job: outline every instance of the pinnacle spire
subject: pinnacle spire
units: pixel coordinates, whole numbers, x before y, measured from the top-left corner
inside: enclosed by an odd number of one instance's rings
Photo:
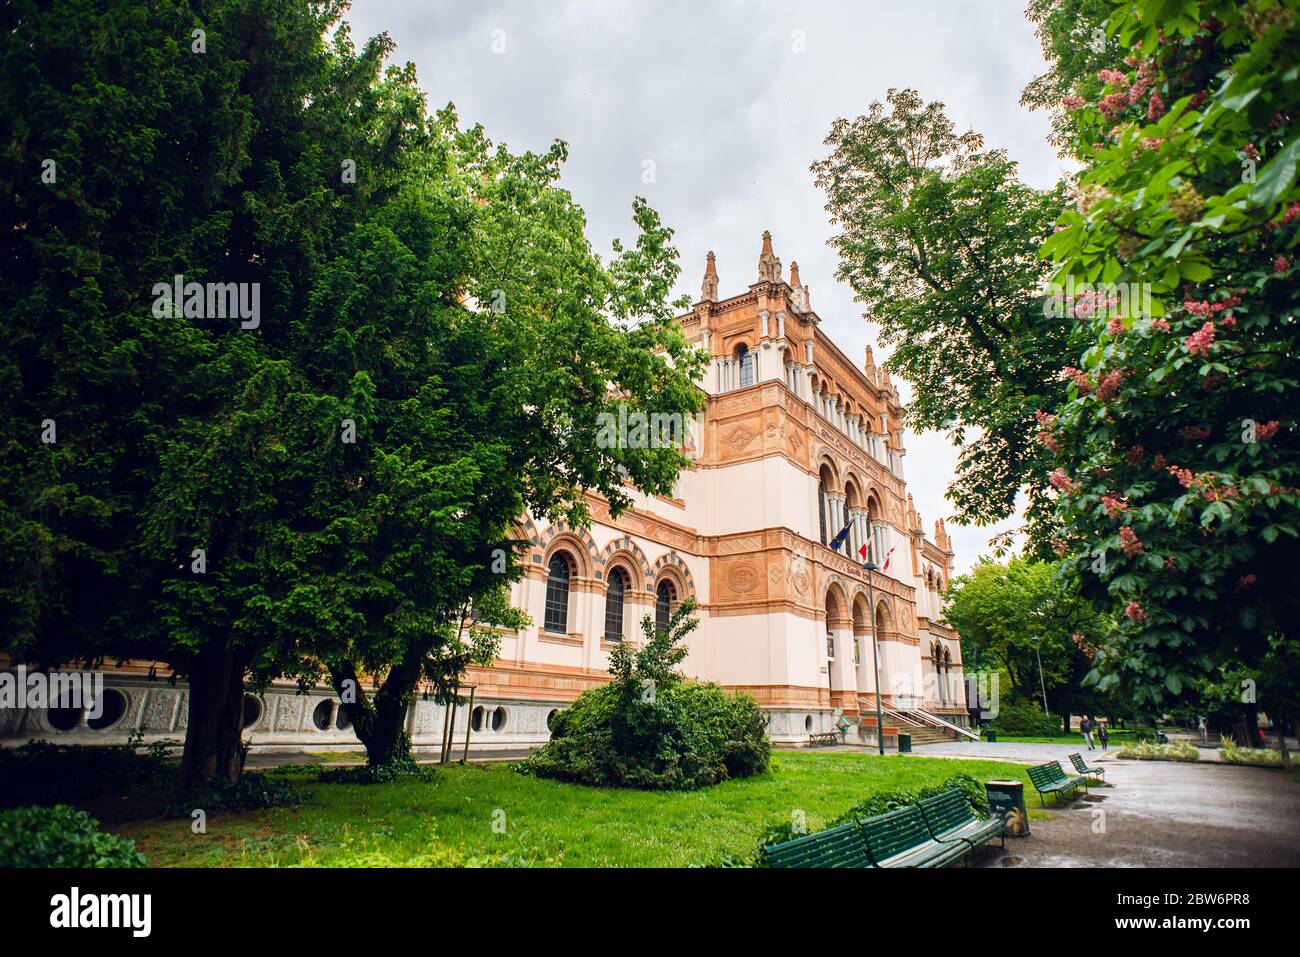
[[[782,271],[780,259],[774,256],[770,231],[765,230],[762,235],[762,246],[758,266],[759,281],[778,282],[782,281],[781,273]]]
[[[718,290],[719,280],[716,268],[715,255],[713,251],[708,251],[706,259],[706,268],[702,284],[701,301],[716,302],[718,298]]]

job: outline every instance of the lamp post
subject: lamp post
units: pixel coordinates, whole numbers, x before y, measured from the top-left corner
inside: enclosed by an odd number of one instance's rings
[[[1036,635],[1031,637],[1035,648],[1040,678],[1040,687],[1042,695],[1045,720],[1045,730],[1049,739],[1054,737],[1051,730],[1051,720],[1047,702],[1047,698],[1045,690],[1045,683],[1041,661],[1041,636]]]
[[[873,573],[878,567],[872,560],[872,548],[868,544],[868,555],[864,566],[867,572],[869,593],[869,606],[868,613],[872,639],[873,666],[876,686],[875,690],[878,746],[879,754],[883,756],[885,752],[883,740],[883,715],[881,703],[881,685],[878,655],[878,647],[874,600]]]

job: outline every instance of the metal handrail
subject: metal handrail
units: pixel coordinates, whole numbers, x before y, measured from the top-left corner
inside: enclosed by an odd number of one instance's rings
[[[959,733],[974,740],[980,740],[980,736],[976,733],[953,723],[947,721],[931,713],[918,708],[914,709],[914,713],[921,715],[923,719],[930,723]]]

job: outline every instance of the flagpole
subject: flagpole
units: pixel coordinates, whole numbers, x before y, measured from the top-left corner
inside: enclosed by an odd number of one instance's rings
[[[868,576],[869,598],[869,607],[868,614],[872,640],[873,664],[875,675],[875,691],[877,726],[877,733],[879,754],[883,756],[885,752],[883,740],[883,715],[881,703],[881,686],[878,653],[878,648],[874,597],[873,574],[877,567],[872,560],[873,550],[868,543],[868,555],[865,567]]]

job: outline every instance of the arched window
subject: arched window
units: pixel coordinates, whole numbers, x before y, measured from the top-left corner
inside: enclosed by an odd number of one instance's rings
[[[826,502],[826,492],[824,480],[819,477],[818,486],[818,506],[820,541],[824,544],[828,544],[829,540],[828,538],[826,517],[827,513]]]
[[[755,380],[754,354],[743,344],[738,347],[737,355],[740,365],[740,388],[753,385]]]
[[[614,567],[609,574],[606,597],[605,624],[605,640],[614,643],[621,642],[624,637],[624,598],[627,585],[627,574],[620,568]]]
[[[671,580],[663,579],[656,588],[655,620],[657,631],[667,631],[673,608],[677,601],[676,590]]]
[[[569,594],[569,584],[571,571],[569,559],[564,553],[556,553],[549,561],[545,601],[544,629],[550,633],[567,634],[567,625]]]

